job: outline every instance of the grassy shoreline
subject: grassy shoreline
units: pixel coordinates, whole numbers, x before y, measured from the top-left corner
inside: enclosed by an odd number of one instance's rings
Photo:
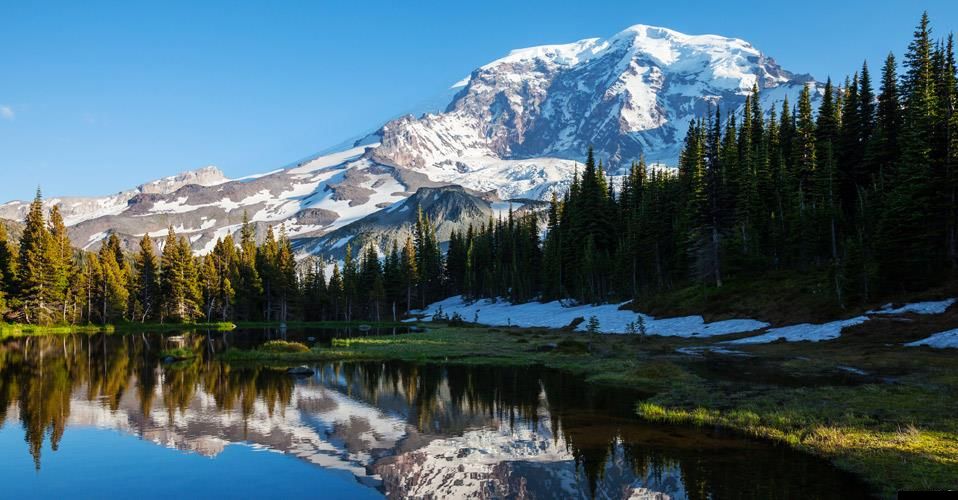
[[[631,388],[651,396],[636,403],[637,415],[651,421],[703,426],[720,426],[754,437],[775,441],[826,458],[839,467],[861,476],[883,496],[893,496],[897,489],[941,489],[958,487],[958,399],[947,395],[958,395],[958,353],[900,347],[900,341],[908,341],[956,317],[934,319],[916,318],[905,328],[895,321],[869,323],[835,341],[823,343],[768,344],[741,347],[746,356],[690,355],[678,354],[675,349],[714,343],[706,339],[648,338],[585,334],[542,329],[454,328],[434,324],[427,333],[334,340],[332,347],[293,353],[229,350],[220,357],[230,362],[287,365],[329,360],[387,360],[484,365],[517,365],[538,364],[576,374],[589,382]]]
[[[36,325],[12,323],[0,323],[0,338],[34,335],[59,335],[79,333],[93,334],[98,333],[122,333],[134,331],[139,332],[159,332],[202,329],[220,331],[228,331],[238,328],[236,324],[228,322],[174,323],[136,323],[135,322],[100,325],[93,324],[77,325]]]

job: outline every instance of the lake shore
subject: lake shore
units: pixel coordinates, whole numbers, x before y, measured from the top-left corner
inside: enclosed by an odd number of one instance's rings
[[[635,403],[638,416],[653,421],[721,427],[777,442],[827,458],[839,467],[862,477],[883,496],[893,496],[898,489],[943,489],[958,486],[958,392],[958,367],[954,350],[904,347],[900,344],[921,338],[955,320],[954,313],[939,316],[878,319],[843,331],[841,338],[826,342],[780,342],[750,345],[715,345],[721,341],[748,336],[740,334],[708,339],[693,339],[590,334],[538,328],[451,327],[444,324],[424,324],[429,330],[424,333],[333,340],[332,346],[287,353],[233,349],[220,356],[230,362],[286,366],[321,360],[397,360],[430,363],[507,366],[537,364],[574,373],[589,382],[640,390],[649,397]]]
[[[48,335],[82,333],[167,332],[200,330],[221,331],[230,331],[240,328],[280,328],[284,326],[289,329],[306,328],[357,328],[364,325],[374,328],[406,328],[410,325],[401,322],[335,321],[316,322],[294,321],[283,323],[276,321],[237,321],[235,322],[202,322],[190,323],[172,322],[168,323],[150,322],[141,323],[135,322],[114,323],[103,325],[95,324],[73,325],[36,325],[20,323],[0,323],[0,338],[33,335]]]
[[[89,333],[154,332],[198,330],[229,331],[239,326],[231,322],[166,323],[150,322],[143,323],[135,322],[127,322],[123,323],[68,325],[37,325],[18,323],[0,323],[0,338],[35,335],[49,335],[83,333]]]

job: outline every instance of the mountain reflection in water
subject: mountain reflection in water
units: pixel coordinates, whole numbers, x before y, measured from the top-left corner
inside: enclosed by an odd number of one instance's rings
[[[26,448],[0,447],[0,465],[30,454],[39,479],[68,483],[75,479],[60,469],[47,473],[44,465],[58,460],[58,446],[71,429],[115,431],[157,444],[156,450],[174,449],[217,459],[229,446],[239,444],[282,453],[299,461],[352,477],[355,490],[394,497],[569,498],[694,498],[863,497],[862,484],[819,460],[791,450],[711,432],[643,423],[633,418],[637,394],[591,386],[565,374],[536,367],[477,367],[398,363],[320,363],[314,376],[297,380],[280,369],[234,365],[215,361],[215,354],[246,333],[185,333],[179,343],[200,353],[197,358],[163,365],[159,353],[170,346],[170,337],[156,334],[82,335],[13,338],[0,341],[0,434],[22,426]],[[109,461],[110,452],[90,440],[82,451]],[[132,494],[140,484],[113,484],[115,494]],[[0,478],[16,484],[9,467],[0,467]],[[122,464],[104,464],[103,475],[108,476]],[[270,495],[250,484],[249,496]],[[264,460],[260,454],[247,454],[242,460]],[[319,486],[312,495],[324,496]]]

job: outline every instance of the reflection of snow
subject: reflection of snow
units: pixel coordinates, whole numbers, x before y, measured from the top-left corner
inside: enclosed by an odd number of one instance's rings
[[[373,469],[382,477],[385,490],[389,498],[489,498],[522,497],[522,493],[534,492],[550,498],[593,498],[587,479],[561,432],[554,434],[545,394],[541,393],[537,423],[525,421],[512,425],[504,421],[478,429],[465,431],[462,435],[432,440],[421,448],[381,460]],[[622,442],[616,442],[598,480],[594,498],[645,498],[664,499],[686,497],[681,471],[677,464],[669,463],[664,468],[637,475],[633,467],[625,457]]]
[[[153,396],[155,404],[149,414],[142,414],[136,391],[125,391],[115,411],[105,401],[87,398],[88,388],[80,387],[73,393],[67,425],[71,427],[91,427],[116,430],[137,436],[161,446],[213,457],[232,444],[242,444],[290,454],[325,468],[347,471],[357,477],[367,477],[366,467],[372,463],[371,451],[395,448],[400,440],[406,436],[406,425],[403,419],[388,415],[381,409],[348,396],[335,389],[320,385],[296,384],[289,406],[270,410],[261,397],[255,400],[251,412],[245,419],[239,411],[225,411],[212,395],[198,389],[185,410],[169,411],[163,404],[162,386],[158,386]],[[20,419],[18,408],[13,404],[9,418]]]

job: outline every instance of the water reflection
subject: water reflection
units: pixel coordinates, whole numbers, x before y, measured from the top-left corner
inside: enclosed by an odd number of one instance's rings
[[[172,345],[167,335],[90,335],[7,339],[0,344],[0,424],[19,422],[35,466],[43,478],[45,463],[57,460],[57,453],[41,456],[44,449],[57,450],[65,432],[79,427],[116,430],[167,447],[216,458],[231,444],[241,443],[286,454],[325,469],[352,474],[357,488],[375,488],[389,497],[684,498],[854,497],[863,495],[860,484],[818,460],[784,449],[710,433],[637,423],[631,416],[636,395],[594,388],[557,372],[533,368],[470,367],[382,363],[330,363],[317,365],[315,376],[297,380],[278,369],[233,366],[216,361],[214,356],[242,334],[186,333],[175,344],[193,349],[200,356],[173,364],[162,364],[159,353]],[[0,455],[25,453],[15,449],[0,449]]]

